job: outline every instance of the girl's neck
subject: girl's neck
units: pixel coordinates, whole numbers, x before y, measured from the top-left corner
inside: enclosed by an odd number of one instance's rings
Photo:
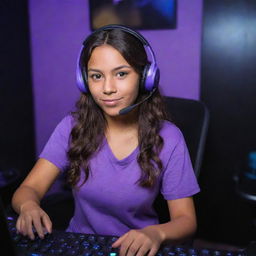
[[[138,111],[133,111],[132,112],[122,116],[121,115],[119,116],[114,117],[106,116],[107,124],[107,133],[110,132],[110,133],[115,132],[124,132],[134,130],[138,130],[138,116],[136,112]]]
[[[105,135],[109,146],[112,152],[116,158],[120,160],[125,158],[131,154],[136,148],[138,145],[138,126],[137,115],[134,115],[134,113],[129,113],[129,114],[122,116],[114,117],[116,118],[110,117],[106,117],[107,121],[107,128],[105,132]]]

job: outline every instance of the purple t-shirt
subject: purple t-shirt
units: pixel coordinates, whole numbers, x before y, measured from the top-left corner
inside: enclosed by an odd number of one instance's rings
[[[73,193],[75,202],[75,210],[74,215],[71,220],[67,231],[96,234],[120,236],[131,229],[137,229],[158,223],[158,217],[152,205],[160,190],[166,200],[172,200],[191,196],[200,191],[191,163],[188,151],[181,131],[172,123],[165,121],[160,133],[164,140],[164,145],[160,155],[163,165],[163,172],[159,177],[156,184],[153,188],[142,188],[137,182],[141,175],[141,171],[136,158],[139,151],[138,146],[129,156],[119,161],[114,155],[105,138],[99,151],[90,161],[90,168],[91,172],[89,178],[80,189],[73,189]],[[39,158],[44,158],[51,162],[63,171],[68,164],[67,154],[70,133],[74,123],[72,116],[67,116],[59,123],[41,153]],[[81,182],[84,177],[83,171],[81,173]]]

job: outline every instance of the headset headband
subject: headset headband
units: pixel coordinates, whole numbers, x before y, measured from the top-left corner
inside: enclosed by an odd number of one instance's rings
[[[111,24],[113,25],[107,25],[100,28],[96,30],[87,37],[83,43],[83,46],[81,47],[77,61],[77,71],[76,69],[77,85],[78,87],[82,92],[87,93],[88,91],[88,87],[87,82],[84,76],[86,77],[86,74],[83,75],[83,70],[81,58],[82,57],[82,53],[88,41],[93,35],[102,31],[106,31],[115,29],[119,29],[132,35],[138,39],[144,46],[147,55],[147,59],[151,63],[146,65],[143,72],[141,81],[142,85],[147,91],[151,91],[156,87],[158,86],[159,81],[160,77],[160,73],[156,63],[155,55],[150,45],[146,39],[139,33],[126,26],[115,24]]]

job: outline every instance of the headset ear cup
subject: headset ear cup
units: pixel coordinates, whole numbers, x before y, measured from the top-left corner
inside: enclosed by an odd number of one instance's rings
[[[146,87],[146,83],[145,85],[146,81],[148,72],[150,65],[151,64],[146,64],[146,67],[145,65],[144,69],[142,73],[141,82],[141,87],[143,90],[147,90]]]
[[[156,67],[154,81],[154,87],[158,87],[160,79],[160,71],[158,67]]]
[[[158,87],[160,76],[160,72],[156,64],[154,63],[150,64],[152,65],[148,65],[147,70],[147,72],[145,76],[144,87],[145,85],[145,90],[149,91],[151,92],[154,88]]]
[[[81,69],[83,81],[83,86],[84,90],[83,91],[84,93],[88,93],[89,92],[88,81],[87,73],[86,72],[84,67],[83,69]]]
[[[80,91],[84,93],[87,93],[87,83],[86,85],[82,74],[82,73],[80,69],[77,70],[76,78],[77,82],[77,86]]]
[[[80,66],[83,50],[83,45],[82,48],[80,50],[77,60],[76,72],[76,76],[77,86],[80,91],[84,93],[87,93],[88,91],[87,81],[87,77],[85,71],[85,69],[84,71],[81,65]]]

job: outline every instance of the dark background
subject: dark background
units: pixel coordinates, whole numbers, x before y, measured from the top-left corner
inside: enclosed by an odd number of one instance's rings
[[[252,224],[256,205],[252,205],[238,197],[235,188],[235,183],[233,179],[235,172],[246,170],[247,154],[251,151],[256,149],[256,74],[255,70],[256,64],[256,0],[205,0],[204,5],[203,36],[202,41],[201,99],[208,106],[210,113],[210,123],[203,164],[199,181],[202,189],[197,202],[199,226],[198,235],[211,240],[220,241],[236,244],[244,244],[256,238],[255,228]]]
[[[6,187],[5,189],[1,188],[1,193],[3,193],[3,198],[5,202],[9,201],[11,193],[21,178],[30,170],[34,163],[35,151],[34,129],[33,114],[33,101],[32,90],[30,56],[29,33],[28,6],[26,1],[0,1],[0,60],[0,98],[1,110],[0,133],[0,185],[6,181],[4,180],[12,181],[12,186]]]
[[[201,174],[199,180],[202,191],[196,198],[199,228],[197,236],[206,239],[218,242],[224,242],[243,246],[256,237],[252,222],[255,207],[237,196],[233,175],[238,170],[245,170],[248,151],[255,150],[256,140],[255,134],[256,128],[256,85],[256,50],[256,0],[204,0],[204,7],[202,49],[201,100],[208,106],[210,113],[210,124]],[[0,131],[1,137],[0,160],[1,180],[7,179],[3,174],[9,171],[17,170],[20,175],[16,181],[7,189],[1,188],[1,193],[4,197],[7,205],[10,196],[16,186],[32,167],[35,160],[35,149],[33,107],[33,99],[31,74],[28,9],[27,1],[6,1],[0,3],[1,38],[0,53],[1,57],[0,66],[0,84],[1,120]]]

